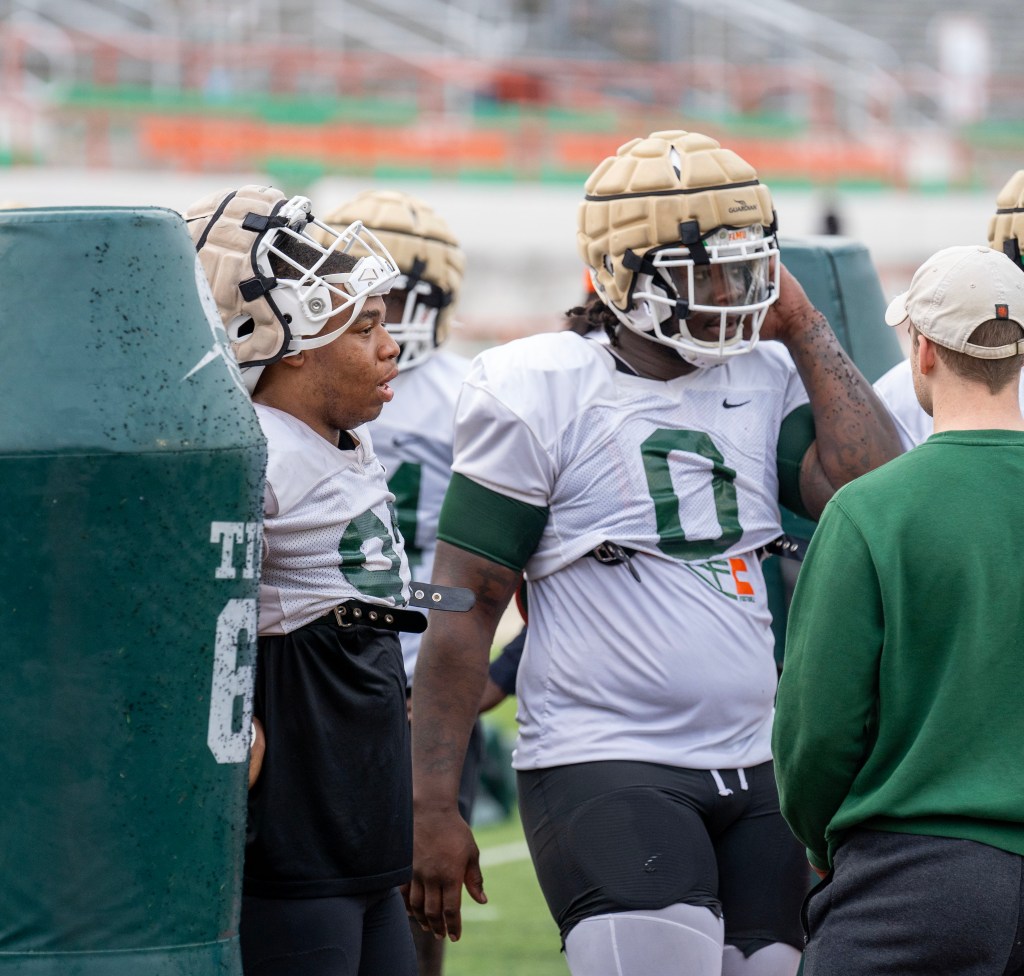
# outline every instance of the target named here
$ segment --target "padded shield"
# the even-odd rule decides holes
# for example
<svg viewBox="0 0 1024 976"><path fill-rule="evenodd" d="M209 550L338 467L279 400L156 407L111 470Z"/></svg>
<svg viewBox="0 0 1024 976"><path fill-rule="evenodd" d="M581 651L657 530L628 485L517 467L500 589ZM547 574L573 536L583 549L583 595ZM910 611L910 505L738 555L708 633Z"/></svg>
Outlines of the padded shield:
<svg viewBox="0 0 1024 976"><path fill-rule="evenodd" d="M409 275L419 261L419 277L440 289L449 301L438 312L436 324L437 342L443 342L449 331L451 316L463 277L465 262L464 253L446 221L427 204L406 193L388 190L368 190L328 213L322 220L337 231L358 220L378 238L394 259L402 275ZM359 257L360 250L354 249L352 253Z"/></svg>
<svg viewBox="0 0 1024 976"><path fill-rule="evenodd" d="M243 224L251 213L263 218L275 214L287 199L282 192L272 187L247 185L235 190L220 190L193 204L183 214L239 364L244 367L272 363L281 358L291 337L267 294L259 289L247 299L239 288L241 283L269 273L269 269L256 267L256 250L262 227L250 229ZM237 330L238 325L252 319L253 331L240 339Z"/></svg>
<svg viewBox="0 0 1024 976"><path fill-rule="evenodd" d="M744 159L706 135L679 130L654 132L646 138L631 140L599 165L585 184L585 198L579 205L577 243L583 262L594 271L596 282L606 301L622 311L628 310L637 271L627 264L627 251L639 258L662 246L684 243L682 226L695 221L701 238L721 227L737 228L758 225L771 228L775 220L769 189L758 182L755 170Z"/></svg>
<svg viewBox="0 0 1024 976"><path fill-rule="evenodd" d="M997 211L989 220L988 233L988 244L992 249L1004 251L1020 265L1021 261L1021 242L1024 238L1024 169L1016 171L999 192L996 202Z"/></svg>
<svg viewBox="0 0 1024 976"><path fill-rule="evenodd" d="M0 972L7 976L241 976L238 924L242 895L247 763L255 656L266 446L259 424L238 380L218 319L210 317L194 246L179 215L163 208L69 207L0 212L0 248L7 259L0 327L11 338L31 322L26 341L10 342L0 363L4 408L0 416L0 530L9 554L0 563L1 674L0 721L8 746L1 750L3 883L0 887ZM40 298L40 269L54 269Z"/></svg>

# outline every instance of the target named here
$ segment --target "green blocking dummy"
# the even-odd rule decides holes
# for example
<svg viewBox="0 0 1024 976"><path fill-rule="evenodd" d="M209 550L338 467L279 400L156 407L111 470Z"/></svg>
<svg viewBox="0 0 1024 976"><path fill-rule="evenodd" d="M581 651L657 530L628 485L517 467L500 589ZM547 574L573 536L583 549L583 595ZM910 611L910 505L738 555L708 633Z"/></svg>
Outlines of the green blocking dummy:
<svg viewBox="0 0 1024 976"><path fill-rule="evenodd" d="M0 415L0 640L2 752L0 756L0 973L30 976L195 976L240 973L238 931L266 447L181 219L168 209L75 208L0 212L0 252L5 270L1 304Z"/></svg>

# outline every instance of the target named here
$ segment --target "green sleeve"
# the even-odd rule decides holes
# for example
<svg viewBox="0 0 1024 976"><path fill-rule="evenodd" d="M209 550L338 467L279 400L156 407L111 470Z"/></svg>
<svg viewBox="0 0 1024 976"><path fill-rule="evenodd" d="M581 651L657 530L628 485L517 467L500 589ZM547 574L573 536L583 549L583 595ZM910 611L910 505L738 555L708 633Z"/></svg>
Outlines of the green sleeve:
<svg viewBox="0 0 1024 976"><path fill-rule="evenodd" d="M781 425L777 448L777 467L779 482L779 502L795 514L806 518L810 517L803 503L800 493L800 471L803 458L816 437L813 412L809 404L803 404L787 414Z"/></svg>
<svg viewBox="0 0 1024 976"><path fill-rule="evenodd" d="M539 542L548 518L548 507L531 505L508 497L485 487L456 472L449 482L439 519L438 539L518 572L522 571Z"/></svg>
<svg viewBox="0 0 1024 976"><path fill-rule="evenodd" d="M794 833L807 848L810 861L823 869L830 864L832 843L827 830L849 793L874 737L879 665L884 630L881 595L875 566L864 538L839 503L839 495L827 505L800 572L789 614L784 667L778 690L772 744L782 812Z"/></svg>

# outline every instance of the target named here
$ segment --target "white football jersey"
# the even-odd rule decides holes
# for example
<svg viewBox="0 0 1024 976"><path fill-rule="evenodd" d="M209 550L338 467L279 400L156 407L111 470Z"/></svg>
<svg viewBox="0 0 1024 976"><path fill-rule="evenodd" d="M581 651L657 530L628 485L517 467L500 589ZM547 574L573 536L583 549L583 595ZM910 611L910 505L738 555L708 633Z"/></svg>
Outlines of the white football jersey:
<svg viewBox="0 0 1024 976"><path fill-rule="evenodd" d="M529 584L529 633L517 685L520 730L513 764L520 770L599 760L630 759L690 768L738 768L768 760L776 674L764 579L755 550L781 535L776 449L782 418L808 399L791 359L781 343L764 342L748 355L665 382L624 374L603 346L570 333L535 336L484 352L475 360L458 403L454 470L495 492L550 511L542 537L526 568ZM606 566L585 555L606 539L632 550L639 583L625 565Z"/></svg>
<svg viewBox="0 0 1024 976"><path fill-rule="evenodd" d="M265 496L264 546L259 605L259 634L287 634L327 613L340 602L351 599L390 606L403 606L408 602L410 574L393 508L394 496L387 487L383 468L364 429L354 450L341 451L302 422L286 412L255 403L255 409L268 444L268 463Z"/></svg>
<svg viewBox="0 0 1024 976"><path fill-rule="evenodd" d="M469 367L469 360L442 349L412 368L402 370L391 383L395 395L371 426L377 453L387 472L387 482L396 499L396 507L412 577L424 581L430 581L436 549L439 514L451 473L454 414L460 387ZM412 681L421 638L420 634L402 633L401 638L407 677Z"/></svg>
<svg viewBox="0 0 1024 976"><path fill-rule="evenodd" d="M873 384L875 390L888 409L896 424L903 450L908 450L926 440L933 433L933 420L921 407L914 390L909 359L904 359L888 371Z"/></svg>
<svg viewBox="0 0 1024 976"><path fill-rule="evenodd" d="M892 368L875 382L874 388L887 407L896 422L903 449L908 450L930 437L934 429L933 419L922 408L914 390L912 372L909 359L905 359ZM1024 374L1019 385L1020 408L1024 415Z"/></svg>

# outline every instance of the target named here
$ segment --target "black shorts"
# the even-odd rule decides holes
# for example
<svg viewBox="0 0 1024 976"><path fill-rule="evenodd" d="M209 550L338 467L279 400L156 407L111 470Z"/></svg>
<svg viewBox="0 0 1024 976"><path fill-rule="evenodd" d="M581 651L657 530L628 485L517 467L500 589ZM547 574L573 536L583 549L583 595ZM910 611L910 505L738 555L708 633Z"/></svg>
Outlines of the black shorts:
<svg viewBox="0 0 1024 976"><path fill-rule="evenodd" d="M415 976L418 967L404 904L396 888L383 891L331 898L285 899L243 898L240 929L241 954L245 976Z"/></svg>
<svg viewBox="0 0 1024 976"><path fill-rule="evenodd" d="M575 924L588 917L615 912L663 908L678 902L705 907L724 919L726 943L738 947L747 955L768 943L781 942L803 949L800 908L808 887L808 870L803 851L780 814L772 762L743 770L748 788L743 790L737 771L723 770L720 775L731 795L722 796L710 771L675 768L642 762L610 761L518 772L520 816L543 893L564 940Z"/></svg>
<svg viewBox="0 0 1024 976"><path fill-rule="evenodd" d="M316 621L288 635L259 638L253 714L263 723L267 744L260 775L249 795L244 894L272 898L320 898L383 890L408 881L411 863L411 769L404 668L398 634L358 624L341 629L329 620Z"/></svg>

